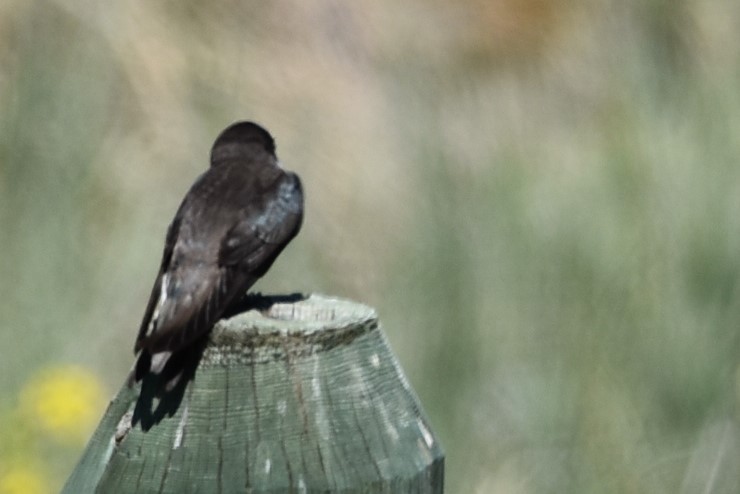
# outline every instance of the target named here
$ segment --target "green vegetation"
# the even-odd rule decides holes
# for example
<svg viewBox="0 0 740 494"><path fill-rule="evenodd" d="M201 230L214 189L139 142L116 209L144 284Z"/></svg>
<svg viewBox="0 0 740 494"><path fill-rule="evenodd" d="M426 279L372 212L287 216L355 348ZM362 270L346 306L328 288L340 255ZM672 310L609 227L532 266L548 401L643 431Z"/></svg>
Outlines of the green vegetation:
<svg viewBox="0 0 740 494"><path fill-rule="evenodd" d="M57 362L82 365L101 377L112 395L132 363L131 346L156 269L165 229L186 189L207 163L208 147L219 130L235 119L261 121L276 136L280 158L303 177L308 196L304 231L256 289L268 292L317 291L354 298L377 307L393 346L447 451L447 492L511 493L548 492L740 492L740 439L736 408L740 391L740 165L740 31L740 10L729 1L647 0L520 0L346 4L150 2L96 6L81 2L8 0L0 6L0 390L0 417L9 416L36 370ZM60 486L79 450L51 448L46 456L52 485ZM14 451L35 435L15 434Z"/></svg>

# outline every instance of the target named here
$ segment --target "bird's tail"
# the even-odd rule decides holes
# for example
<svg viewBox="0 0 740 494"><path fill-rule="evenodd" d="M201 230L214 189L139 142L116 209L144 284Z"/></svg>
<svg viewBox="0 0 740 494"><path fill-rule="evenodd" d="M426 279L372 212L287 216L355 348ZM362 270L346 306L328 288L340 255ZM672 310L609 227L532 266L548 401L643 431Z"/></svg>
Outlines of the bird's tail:
<svg viewBox="0 0 740 494"><path fill-rule="evenodd" d="M128 387L132 387L137 383L145 380L154 382L157 396L170 392L176 387L186 374L192 375L194 371L193 364L197 365L190 356L189 348L179 352L165 351L152 354L147 349L141 349L127 379Z"/></svg>

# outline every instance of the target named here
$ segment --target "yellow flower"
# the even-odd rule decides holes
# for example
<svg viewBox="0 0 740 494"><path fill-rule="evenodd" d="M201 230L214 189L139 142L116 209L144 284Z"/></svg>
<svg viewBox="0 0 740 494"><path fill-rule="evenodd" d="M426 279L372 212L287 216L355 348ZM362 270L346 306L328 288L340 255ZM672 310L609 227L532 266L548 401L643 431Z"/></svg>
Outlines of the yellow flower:
<svg viewBox="0 0 740 494"><path fill-rule="evenodd" d="M26 466L16 466L0 473L0 494L45 494L51 492L50 488L46 480L39 470Z"/></svg>
<svg viewBox="0 0 740 494"><path fill-rule="evenodd" d="M104 403L104 394L101 383L94 375L81 367L73 366L62 366L44 370L28 382L21 393L21 411L28 415L45 430L61 441L84 444L100 416Z"/></svg>

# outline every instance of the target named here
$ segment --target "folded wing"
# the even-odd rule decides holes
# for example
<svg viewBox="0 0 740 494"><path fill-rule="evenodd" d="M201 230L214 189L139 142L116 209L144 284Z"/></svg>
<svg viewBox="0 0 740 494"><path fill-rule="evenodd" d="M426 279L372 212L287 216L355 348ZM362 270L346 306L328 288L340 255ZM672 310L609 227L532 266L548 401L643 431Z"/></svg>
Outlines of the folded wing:
<svg viewBox="0 0 740 494"><path fill-rule="evenodd" d="M173 251L177 245L180 225L175 221L168 232L162 266L155 282L135 346L135 351L145 350L151 353L179 350L210 330L229 306L245 293L254 282L266 272L283 249L298 232L302 223L303 198L301 185L297 175L285 173L273 185L277 190L261 208L249 207L227 232L220 243L217 263L208 263L174 259Z"/></svg>

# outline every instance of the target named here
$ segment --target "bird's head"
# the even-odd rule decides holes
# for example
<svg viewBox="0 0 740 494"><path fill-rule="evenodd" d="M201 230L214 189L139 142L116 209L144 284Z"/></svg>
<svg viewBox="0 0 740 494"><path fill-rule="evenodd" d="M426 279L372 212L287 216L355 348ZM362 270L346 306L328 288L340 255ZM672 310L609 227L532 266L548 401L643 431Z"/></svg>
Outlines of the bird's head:
<svg viewBox="0 0 740 494"><path fill-rule="evenodd" d="M275 145L274 140L269 132L262 127L255 123L247 121L235 123L225 129L218 137L214 143L211 152L211 166L235 158L246 158L253 157L255 152L261 151L266 152L271 156L275 157Z"/></svg>

